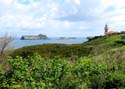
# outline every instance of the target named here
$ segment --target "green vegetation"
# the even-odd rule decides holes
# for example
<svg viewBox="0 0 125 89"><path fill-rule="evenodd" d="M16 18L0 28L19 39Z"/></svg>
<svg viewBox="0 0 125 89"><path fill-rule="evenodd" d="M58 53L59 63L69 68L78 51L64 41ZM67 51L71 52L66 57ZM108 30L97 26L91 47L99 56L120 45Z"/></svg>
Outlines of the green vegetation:
<svg viewBox="0 0 125 89"><path fill-rule="evenodd" d="M125 88L125 60L122 60L120 64L117 60L112 60L112 62L108 62L111 60L105 60L97 61L91 57L82 57L80 58L76 61L70 61L66 59L63 59L56 57L52 59L47 58L47 59L35 54L35 55L28 58L23 58L18 56L15 58L9 57L7 61L8 61L10 68L8 71L4 71L0 65L0 88L9 89L55 89L101 89L121 89Z"/></svg>
<svg viewBox="0 0 125 89"><path fill-rule="evenodd" d="M124 41L120 39L120 35L115 35L111 36L106 36L100 37L84 43L82 44L69 45L59 44L47 44L34 46L30 46L21 48L14 50L6 60L2 61L1 60L0 71L0 89L124 89L125 87L125 49L124 51L125 45L125 41Z"/></svg>
<svg viewBox="0 0 125 89"><path fill-rule="evenodd" d="M25 47L15 50L15 51L10 55L14 57L18 55L19 56L25 57L25 58L34 54L35 53L36 53L42 56L43 57L45 57L52 58L56 56L63 57L75 57L79 56L77 57L85 56L89 55L89 53L91 49L91 48L84 47L84 45L79 44L75 45L71 45L59 44L43 44L45 45L40 45Z"/></svg>
<svg viewBox="0 0 125 89"><path fill-rule="evenodd" d="M67 57L72 59L73 58L78 58L84 56L93 55L91 56L96 55L98 55L111 50L114 49L121 47L125 45L125 41L122 41L120 35L115 35L111 36L105 36L99 37L90 41L86 42L82 44L74 44L70 45L62 44L47 44L41 45L29 46L21 48L18 49L14 51L11 55L12 57L21 56L25 58L28 56L30 56L34 54L35 53L37 53L43 57L54 58L52 57L58 56L62 58L63 57Z"/></svg>

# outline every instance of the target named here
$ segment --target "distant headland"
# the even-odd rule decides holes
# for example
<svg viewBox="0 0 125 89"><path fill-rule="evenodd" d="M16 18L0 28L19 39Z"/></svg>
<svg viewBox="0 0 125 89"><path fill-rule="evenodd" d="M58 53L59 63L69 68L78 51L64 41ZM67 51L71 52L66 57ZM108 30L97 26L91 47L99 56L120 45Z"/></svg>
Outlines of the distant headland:
<svg viewBox="0 0 125 89"><path fill-rule="evenodd" d="M37 35L24 35L19 39L24 40L39 40L43 39L47 39L49 38L45 35L41 34Z"/></svg>

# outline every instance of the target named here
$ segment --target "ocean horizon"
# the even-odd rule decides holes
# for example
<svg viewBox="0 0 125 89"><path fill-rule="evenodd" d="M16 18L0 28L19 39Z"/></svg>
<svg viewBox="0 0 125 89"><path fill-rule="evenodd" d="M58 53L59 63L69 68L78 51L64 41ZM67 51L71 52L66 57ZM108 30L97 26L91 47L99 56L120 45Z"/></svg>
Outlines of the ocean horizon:
<svg viewBox="0 0 125 89"><path fill-rule="evenodd" d="M65 38L67 39L52 38L47 39L35 40L22 40L19 38L15 38L13 42L14 47L16 48L20 48L26 46L38 45L43 44L79 44L84 42L88 40L85 38L79 38L81 37L73 39L69 39Z"/></svg>

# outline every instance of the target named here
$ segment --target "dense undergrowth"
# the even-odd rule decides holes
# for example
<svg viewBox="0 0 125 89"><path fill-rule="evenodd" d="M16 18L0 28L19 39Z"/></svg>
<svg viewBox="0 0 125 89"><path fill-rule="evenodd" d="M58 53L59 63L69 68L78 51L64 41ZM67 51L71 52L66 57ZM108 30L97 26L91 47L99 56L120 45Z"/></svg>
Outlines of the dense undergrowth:
<svg viewBox="0 0 125 89"><path fill-rule="evenodd" d="M33 46L25 47L14 50L6 60L0 61L1 62L0 69L0 89L125 89L125 41L124 41L120 39L120 35L115 35L111 36L103 36L84 43L82 44L69 45L59 44L48 44Z"/></svg>
<svg viewBox="0 0 125 89"><path fill-rule="evenodd" d="M0 68L0 88L3 89L124 89L125 87L125 60L118 60L120 61L114 60L97 60L93 58L95 57L82 57L77 60L73 61L56 57L52 59L46 58L44 58L36 54L35 55L28 58L23 58L18 56L15 58L9 57L7 60L9 66L9 70L8 71L4 71L1 65Z"/></svg>

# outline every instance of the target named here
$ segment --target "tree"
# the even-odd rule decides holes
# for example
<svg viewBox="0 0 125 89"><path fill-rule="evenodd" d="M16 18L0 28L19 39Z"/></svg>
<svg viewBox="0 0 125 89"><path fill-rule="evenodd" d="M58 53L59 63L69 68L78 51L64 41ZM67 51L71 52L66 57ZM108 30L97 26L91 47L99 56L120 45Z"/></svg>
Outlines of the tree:
<svg viewBox="0 0 125 89"><path fill-rule="evenodd" d="M3 56L4 52L9 49L11 48L11 43L13 42L14 38L6 33L4 36L0 37L0 56Z"/></svg>

